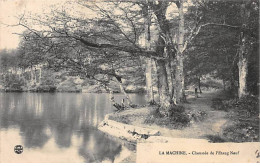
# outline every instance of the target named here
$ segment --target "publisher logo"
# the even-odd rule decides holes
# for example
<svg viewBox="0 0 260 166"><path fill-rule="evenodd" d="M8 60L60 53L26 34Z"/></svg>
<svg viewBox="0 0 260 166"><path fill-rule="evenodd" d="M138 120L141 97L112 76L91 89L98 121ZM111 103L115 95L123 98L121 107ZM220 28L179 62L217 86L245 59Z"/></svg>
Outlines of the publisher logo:
<svg viewBox="0 0 260 166"><path fill-rule="evenodd" d="M18 154L21 154L23 151L23 146L21 145L16 145L14 148L14 152Z"/></svg>

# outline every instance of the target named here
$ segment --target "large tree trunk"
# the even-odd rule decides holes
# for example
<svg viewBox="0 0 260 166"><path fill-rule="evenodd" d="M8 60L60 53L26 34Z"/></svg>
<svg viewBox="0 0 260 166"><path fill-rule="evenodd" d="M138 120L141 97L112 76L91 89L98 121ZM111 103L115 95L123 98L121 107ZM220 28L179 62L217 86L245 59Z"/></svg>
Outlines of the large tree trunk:
<svg viewBox="0 0 260 166"><path fill-rule="evenodd" d="M171 60L170 62L166 62L166 68L168 80L169 90L169 92L171 100L172 100L174 92L174 70L173 72L172 67Z"/></svg>
<svg viewBox="0 0 260 166"><path fill-rule="evenodd" d="M157 60L156 63L157 70L158 84L158 90L160 102L160 113L165 116L168 116L168 109L170 108L171 102L170 96L169 94L169 90L167 74L166 70L165 61L163 60Z"/></svg>
<svg viewBox="0 0 260 166"><path fill-rule="evenodd" d="M181 103L185 101L184 82L183 65L183 57L181 53L178 53L177 56L177 60L176 73L175 77L176 81L175 90L175 97L174 99L176 104L177 104Z"/></svg>
<svg viewBox="0 0 260 166"><path fill-rule="evenodd" d="M183 53L185 29L184 28L184 19L183 6L183 2L181 1L179 1L178 5L177 5L179 13L179 25L178 44L178 50L176 58L177 62L176 71L176 77L175 75L176 80L175 97L175 102L178 104L186 101L185 94L184 80L183 63Z"/></svg>
<svg viewBox="0 0 260 166"><path fill-rule="evenodd" d="M147 98L147 102L149 103L153 103L154 101L153 87L152 74L152 58L151 60L150 58L146 60L146 71L145 76L146 74L146 84Z"/></svg>
<svg viewBox="0 0 260 166"><path fill-rule="evenodd" d="M154 61L150 58L147 58L146 61L146 74L145 72L146 80L146 88L147 94L146 98L148 103L154 103L153 85L152 76L152 61ZM145 16L144 23L145 28L144 39L144 46L146 49L147 50L151 50L151 43L150 26L151 25L150 10L148 6L143 9L144 11L144 18Z"/></svg>
<svg viewBox="0 0 260 166"><path fill-rule="evenodd" d="M249 38L250 38L247 33L248 23L250 15L250 8L249 10L250 1L248 5L247 3L249 2L245 2L241 5L241 9L242 25L242 29L240 33L240 43L238 64L239 76L239 85L238 94L239 98L243 98L242 97L247 95L248 94L247 89L247 84L248 66L248 57L251 52L250 43Z"/></svg>
<svg viewBox="0 0 260 166"><path fill-rule="evenodd" d="M158 91L160 102L160 110L159 108L160 113L164 116L168 116L169 114L169 110L172 103L170 94L169 93L169 82L166 69L166 61L170 61L169 54L169 50L172 45L171 42L171 37L169 21L166 18L166 13L169 2L167 1L158 1L158 3L153 3L152 7L151 5L153 11L157 18L158 24L159 22L160 32L158 38L156 49L156 51L161 59L157 59L156 62L157 73L158 83Z"/></svg>

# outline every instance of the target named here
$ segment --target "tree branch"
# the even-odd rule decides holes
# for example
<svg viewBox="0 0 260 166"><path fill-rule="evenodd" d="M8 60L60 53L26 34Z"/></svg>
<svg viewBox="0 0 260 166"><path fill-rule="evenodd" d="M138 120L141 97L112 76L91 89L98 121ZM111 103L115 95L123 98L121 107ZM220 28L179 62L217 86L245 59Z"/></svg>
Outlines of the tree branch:
<svg viewBox="0 0 260 166"><path fill-rule="evenodd" d="M199 26L195 26L192 30L192 31L189 36L187 40L185 41L182 52L184 52L187 48L188 44L198 35L201 30L201 28L208 26L220 26L228 28L239 29L242 27L240 26L238 26L226 24L212 23L205 23L207 24L203 24Z"/></svg>

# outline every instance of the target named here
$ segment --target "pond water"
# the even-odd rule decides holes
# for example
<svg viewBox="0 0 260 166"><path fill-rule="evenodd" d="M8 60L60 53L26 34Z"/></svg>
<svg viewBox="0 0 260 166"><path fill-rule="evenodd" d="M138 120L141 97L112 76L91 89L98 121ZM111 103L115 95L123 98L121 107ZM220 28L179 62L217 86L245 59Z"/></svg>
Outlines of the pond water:
<svg viewBox="0 0 260 166"><path fill-rule="evenodd" d="M0 150L2 151L0 161L13 162L97 162L115 162L123 149L122 145L117 141L108 137L96 128L103 119L106 114L113 112L114 109L110 101L110 94L67 93L0 93ZM135 104L145 104L145 99L144 95L134 94L129 94ZM13 149L15 145L22 145L24 149L23 153L19 155L14 153ZM120 94L115 94L115 100L120 101L124 96Z"/></svg>

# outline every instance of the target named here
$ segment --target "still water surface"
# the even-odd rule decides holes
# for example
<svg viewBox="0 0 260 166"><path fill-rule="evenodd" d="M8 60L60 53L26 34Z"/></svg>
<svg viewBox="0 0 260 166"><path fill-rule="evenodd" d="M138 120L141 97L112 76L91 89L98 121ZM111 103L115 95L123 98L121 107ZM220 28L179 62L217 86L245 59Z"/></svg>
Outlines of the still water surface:
<svg viewBox="0 0 260 166"><path fill-rule="evenodd" d="M0 93L0 143L2 152L0 161L12 162L10 155L15 155L14 158L18 158L14 162L20 162L27 159L30 162L102 162L106 161L110 162L114 162L120 155L123 149L122 145L114 139L108 137L97 129L98 125L103 119L106 114L113 112L114 109L111 103L109 94L68 93ZM143 95L131 94L130 96L135 104L145 104L145 99ZM23 158L13 152L13 147L20 144L24 147L24 151L21 155ZM122 99L124 95L118 94L114 96L118 102Z"/></svg>

